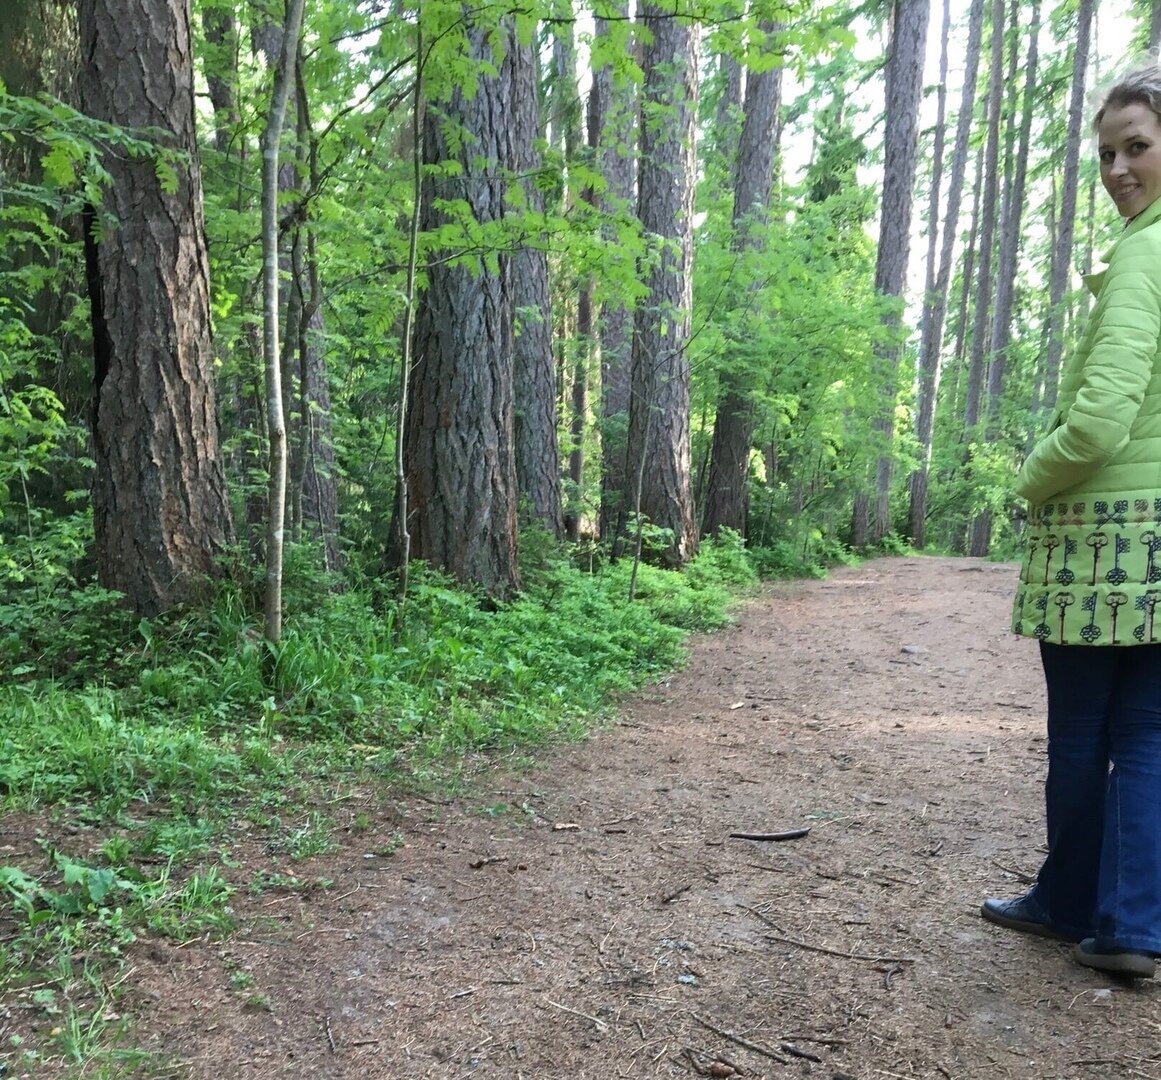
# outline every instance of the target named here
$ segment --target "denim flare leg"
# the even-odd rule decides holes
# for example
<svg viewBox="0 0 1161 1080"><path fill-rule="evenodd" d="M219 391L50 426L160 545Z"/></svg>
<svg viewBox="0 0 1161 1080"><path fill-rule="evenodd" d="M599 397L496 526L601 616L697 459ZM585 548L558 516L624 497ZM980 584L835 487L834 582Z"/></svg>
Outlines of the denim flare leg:
<svg viewBox="0 0 1161 1080"><path fill-rule="evenodd" d="M1100 945L1161 955L1161 644L1120 647L1040 644L1048 694L1048 772L1046 794L1048 852L1032 894L1055 927L1078 937L1096 937Z"/></svg>

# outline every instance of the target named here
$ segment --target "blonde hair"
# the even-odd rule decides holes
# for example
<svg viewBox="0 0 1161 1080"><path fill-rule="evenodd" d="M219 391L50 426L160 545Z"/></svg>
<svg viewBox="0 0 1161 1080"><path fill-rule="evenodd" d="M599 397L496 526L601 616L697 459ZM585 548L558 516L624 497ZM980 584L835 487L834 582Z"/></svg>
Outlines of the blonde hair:
<svg viewBox="0 0 1161 1080"><path fill-rule="evenodd" d="M1101 104L1093 117L1093 126L1094 132L1098 128L1108 108L1121 108L1133 104L1142 104L1149 108L1161 119L1161 65L1154 61L1132 71L1122 78L1105 93Z"/></svg>

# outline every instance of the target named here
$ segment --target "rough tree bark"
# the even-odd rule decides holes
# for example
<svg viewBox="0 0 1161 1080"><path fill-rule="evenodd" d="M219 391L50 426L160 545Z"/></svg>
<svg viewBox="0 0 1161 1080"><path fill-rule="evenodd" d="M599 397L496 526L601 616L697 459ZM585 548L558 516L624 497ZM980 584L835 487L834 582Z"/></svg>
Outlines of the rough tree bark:
<svg viewBox="0 0 1161 1080"><path fill-rule="evenodd" d="M781 96L782 70L781 66L749 75L746 86L743 126L736 153L732 243L737 252L761 247L771 193L779 127L778 114ZM715 418L702 532L716 535L724 526L746 536L749 465L753 444L755 376L752 372L725 369L721 376L721 389ZM768 21L760 27L770 45L779 28Z"/></svg>
<svg viewBox="0 0 1161 1080"><path fill-rule="evenodd" d="M1079 0L1077 19L1077 36L1073 59L1073 69L1056 238L1049 289L1049 335L1045 363L1042 410L1048 414L1055 408L1064 338L1065 311L1063 303L1072 267L1081 138L1085 105L1085 88L1093 13L1093 0Z"/></svg>
<svg viewBox="0 0 1161 1080"><path fill-rule="evenodd" d="M572 490L564 520L564 531L569 541L576 542L580 535L582 515L580 497L584 483L584 443L588 420L588 389L593 337L593 305L594 281L590 275L577 283L575 318L575 348L569 348L571 335L567 315L558 318L557 336L561 382L568 389L568 479ZM549 110L552 127L551 143L562 154L565 171L571 172L579 162L583 144L582 132L583 110L577 86L577 56L574 28L574 12L571 0L556 0L554 15L558 20L553 27L552 77ZM596 206L596 194L587 187L580 196L590 206ZM566 187L563 211L568 214L570 193Z"/></svg>
<svg viewBox="0 0 1161 1080"><path fill-rule="evenodd" d="M688 341L692 306L693 204L695 159L694 136L697 90L697 36L693 25L652 4L644 4L641 17L652 38L644 49L643 118L641 128L638 213L646 236L655 248L644 278L648 294L637 308L632 352L628 466L634 485L634 509L656 527L671 531L671 540L660 556L667 565L682 566L696 554L697 536L693 513L690 464L690 417Z"/></svg>
<svg viewBox="0 0 1161 1080"><path fill-rule="evenodd" d="M494 598L509 595L519 587L517 564L517 487L513 438L512 301L506 285L505 257L496 271L435 261L427 270L428 283L417 314L414 367L410 377L403 450L407 481L410 554L452 574L459 582L476 584ZM437 229L448 222L438 200L466 200L478 222L487 223L503 216L508 125L516 107L512 99L511 67L500 62L498 75L481 77L473 95L456 88L446 101L429 101L424 112L423 141L425 164L457 163L460 175L428 175L423 182L421 230ZM496 65L490 31L470 23L466 29L469 60Z"/></svg>
<svg viewBox="0 0 1161 1080"><path fill-rule="evenodd" d="M631 498L631 486L626 462L629 407L631 386L630 367L633 315L629 308L610 295L602 303L597 321L601 377L601 473L600 536L610 540L621 536ZM612 216L630 211L635 190L636 156L636 87L627 79L617 78L610 64L594 69L589 101L588 140L606 187L600 198L601 209ZM609 36L613 24L601 18L594 20L597 38ZM610 18L626 19L628 3L609 5ZM610 241L616 234L610 229L608 235Z"/></svg>
<svg viewBox="0 0 1161 1080"><path fill-rule="evenodd" d="M958 234L960 210L969 149L983 18L983 0L974 0L970 8L964 77L947 193L947 205L942 227L938 263L935 255L942 167L944 98L946 94L948 28L950 1L944 0L944 31L941 55L941 90L929 219L928 269L923 311L917 376L916 434L921 456L920 467L911 475L909 489L909 532L912 544L917 548L925 546L928 485L934 428L935 411L942 369L943 328L945 324L954 247Z"/></svg>
<svg viewBox="0 0 1161 1080"><path fill-rule="evenodd" d="M1040 23L1040 0L1032 0L1029 45L1025 68L1017 146L1007 154L1006 174L1010 177L1003 204L995 300L990 342L990 363L987 382L986 437L990 442L998 438L1003 389L1009 348L1022 214L1026 190L1027 167L1032 125ZM969 553L974 556L985 556L990 548L991 532L991 514L986 512L978 517L974 523ZM1010 122L1014 124L1017 103L1012 100ZM1016 28L1017 7L1012 3L1013 32ZM1012 77L1008 84L1014 88L1017 81Z"/></svg>
<svg viewBox="0 0 1161 1080"><path fill-rule="evenodd" d="M200 597L205 580L216 575L215 558L233 537L219 447L210 330L210 300L200 172L194 126L194 91L189 8L185 0L81 0L79 7L82 48L82 104L87 114L120 126L162 130L170 147L188 157L175 163L176 189L166 192L153 162L108 154L104 164L111 178L102 207L86 216L85 243L94 340L95 400L92 435L95 470L93 501L98 576L103 586L123 592L134 609L150 615Z"/></svg>
<svg viewBox="0 0 1161 1080"><path fill-rule="evenodd" d="M294 268L294 284L299 296L300 319L295 331L298 362L297 434L296 438L297 458L292 481L299 507L299 517L310 537L321 543L327 571L340 572L345 563L338 523L338 473L334 445L323 302L324 298L315 231L308 220L299 226L298 263ZM312 127L304 73L304 58L300 42L296 76L296 94L299 129L298 140L306 158L305 173L313 190L320 186L317 142Z"/></svg>
<svg viewBox="0 0 1161 1080"><path fill-rule="evenodd" d="M905 287L909 254L912 205L918 146L918 126L923 67L930 7L929 0L895 0L892 9L891 38L886 66L886 127L884 141L885 165L875 283L878 295L901 301ZM875 513L868 522L869 536L851 536L856 546L881 541L891 529L889 498L893 465L891 446L893 440L899 364L903 343L901 316L897 309L883 319L883 342L875 349L874 376L881 409L873 424L879 443L875 490Z"/></svg>
<svg viewBox="0 0 1161 1080"><path fill-rule="evenodd" d="M548 261L544 248L527 245L516 248L508 262L509 286L516 321L514 339L515 456L518 489L532 518L558 540L564 535L560 477L560 459L557 430L556 364L553 350ZM507 163L514 176L521 179L528 210L535 214L543 211L543 196L534 182L541 161L536 145L539 126L538 65L534 40L521 41L512 29L505 61L506 77L511 87L511 114L506 118Z"/></svg>
<svg viewBox="0 0 1161 1080"><path fill-rule="evenodd" d="M967 394L964 411L964 426L969 438L979 420L992 304L993 277L992 270L1000 169L999 149L1003 83L1003 32L1004 10L1003 0L992 0L992 18L989 85L987 104L984 173L979 239L977 252L978 268L969 364Z"/></svg>

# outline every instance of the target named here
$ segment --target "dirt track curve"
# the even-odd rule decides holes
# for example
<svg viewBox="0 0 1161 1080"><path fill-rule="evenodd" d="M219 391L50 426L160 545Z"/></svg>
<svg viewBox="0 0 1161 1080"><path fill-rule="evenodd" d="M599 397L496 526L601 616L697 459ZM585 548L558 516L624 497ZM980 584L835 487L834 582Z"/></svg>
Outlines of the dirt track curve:
<svg viewBox="0 0 1161 1080"><path fill-rule="evenodd" d="M334 878L331 889L238 898L243 932L226 943L138 946L130 1002L145 1044L185 1061L195 1078L510 1078L514 1080L639 1077L992 1078L1161 1078L1157 988L1130 988L1073 965L1064 946L1000 931L976 915L984 896L1017 894L1040 859L1044 757L1040 679L1034 643L1013 639L1005 629L1015 567L947 558L895 558L840 571L827 581L773 585L740 612L735 628L695 642L687 669L627 703L623 722L578 745L552 751L535 770L494 775L471 799L442 806L367 792L341 812L370 814L373 827L299 873ZM777 844L730 839L730 832L804 829L807 837ZM405 843L390 857L368 857L398 833Z"/></svg>

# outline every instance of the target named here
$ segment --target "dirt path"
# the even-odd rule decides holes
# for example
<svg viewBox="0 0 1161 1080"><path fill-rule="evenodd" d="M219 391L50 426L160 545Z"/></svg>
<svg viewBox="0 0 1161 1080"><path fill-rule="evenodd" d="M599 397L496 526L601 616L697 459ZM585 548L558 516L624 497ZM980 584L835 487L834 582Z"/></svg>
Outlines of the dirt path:
<svg viewBox="0 0 1161 1080"><path fill-rule="evenodd" d="M537 769L504 777L470 804L400 806L379 815L337 855L309 869L335 880L326 892L240 900L244 931L232 942L177 949L153 945L134 956L137 1004L152 1044L190 1062L195 1078L585 1078L718 1076L856 1078L1161 1078L1157 990L1150 983L1134 990L1074 966L1064 946L996 930L976 915L985 895L1015 895L1040 858L1044 744L1035 645L1005 632L1014 568L965 559L888 559L838 573L829 581L774 586L742 613L735 629L697 642L688 669L629 703L623 724L552 755ZM811 827L808 837L774 845L727 838L732 830L773 831ZM367 858L398 831L406 843L390 858Z"/></svg>

